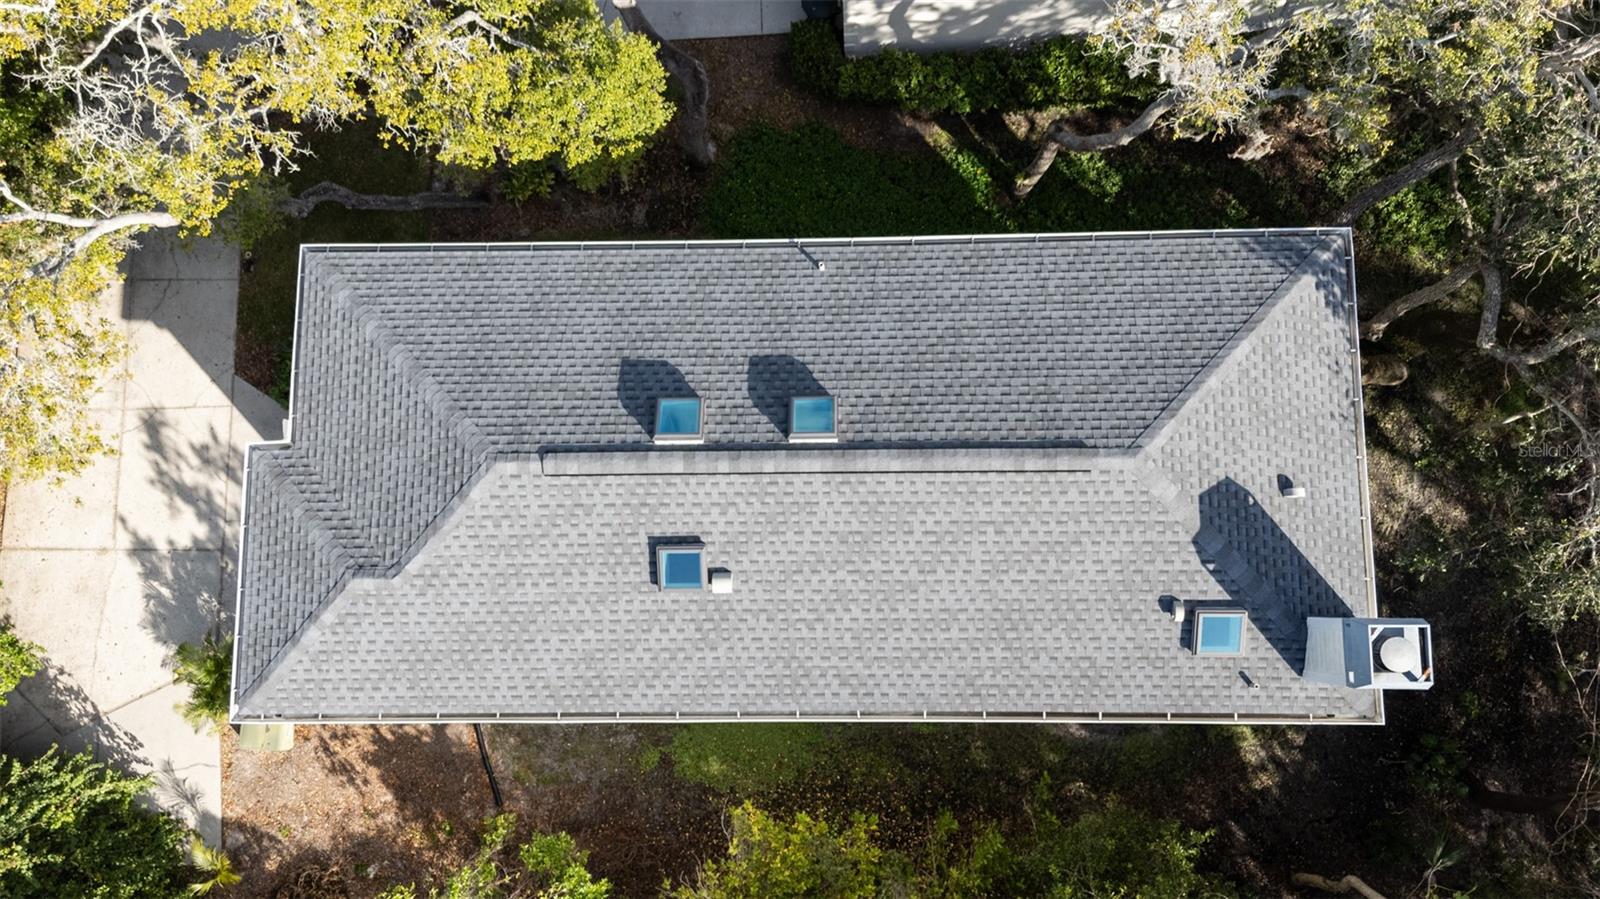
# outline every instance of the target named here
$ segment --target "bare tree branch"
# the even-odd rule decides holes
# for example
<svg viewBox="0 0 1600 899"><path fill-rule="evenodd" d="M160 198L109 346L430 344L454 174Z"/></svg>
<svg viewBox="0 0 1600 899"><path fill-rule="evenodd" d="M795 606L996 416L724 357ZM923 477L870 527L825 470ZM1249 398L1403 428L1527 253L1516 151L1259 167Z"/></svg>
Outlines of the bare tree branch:
<svg viewBox="0 0 1600 899"><path fill-rule="evenodd" d="M1453 138L1406 165L1399 170L1359 191L1333 218L1336 225L1353 225L1358 218L1371 207L1428 176L1440 168L1458 159L1480 134L1476 125L1469 125Z"/></svg>
<svg viewBox="0 0 1600 899"><path fill-rule="evenodd" d="M1541 59L1538 68L1540 75L1549 76L1562 71L1569 71L1581 68L1592 58L1600 55L1600 34L1595 34L1558 45L1558 49Z"/></svg>
<svg viewBox="0 0 1600 899"><path fill-rule="evenodd" d="M279 204L279 209L290 216L305 218L318 206L324 203L335 203L348 209L404 212L428 209L479 208L489 205L486 200L447 192L432 191L406 195L389 195L361 194L333 182L324 181Z"/></svg>
<svg viewBox="0 0 1600 899"><path fill-rule="evenodd" d="M469 25L474 26L482 30L487 34L509 45L526 50L535 50L531 45L512 36L500 28L487 21L478 12L469 10L452 19L446 26L446 30L452 31Z"/></svg>
<svg viewBox="0 0 1600 899"><path fill-rule="evenodd" d="M105 236L130 229L148 227L177 227L179 220L169 213L158 211L133 212L99 218L76 216L36 209L14 193L6 182L0 180L0 196L17 208L17 212L0 214L0 224L14 224L31 221L84 230L68 242L54 255L33 265L29 270L36 278L55 274L71 259Z"/></svg>
<svg viewBox="0 0 1600 899"><path fill-rule="evenodd" d="M1481 271L1482 266L1476 262L1459 264L1437 282L1401 296L1360 325L1362 338L1370 340L1380 339L1387 327L1400 317L1417 308L1441 301L1459 289Z"/></svg>
<svg viewBox="0 0 1600 899"><path fill-rule="evenodd" d="M1483 295L1476 345L1495 359L1531 376L1531 367L1546 363L1568 349L1589 342L1600 342L1600 326L1583 325L1571 327L1528 349L1516 350L1502 346L1498 339L1498 329L1503 307L1504 283L1502 273L1492 264L1475 262L1458 265L1437 282L1402 296L1361 325L1362 338L1377 341L1394 321L1414 309L1443 300L1476 276L1482 277Z"/></svg>
<svg viewBox="0 0 1600 899"><path fill-rule="evenodd" d="M147 4L134 10L110 26L88 55L71 68L78 73L85 72L106 49L110 47L122 33L138 25L149 15L153 8L153 4Z"/></svg>
<svg viewBox="0 0 1600 899"><path fill-rule="evenodd" d="M1387 899L1382 894L1354 875L1347 875L1336 881L1315 874L1305 873L1294 873L1290 881L1296 885L1309 887L1330 893L1341 894L1355 893L1367 899Z"/></svg>
<svg viewBox="0 0 1600 899"><path fill-rule="evenodd" d="M708 105L710 88L708 75L702 63L664 38L655 30L634 0L614 0L613 4L623 22L629 30L645 36L657 44L657 57L670 76L676 81L683 96L681 136L683 148L695 164L708 167L715 159L716 146L709 136Z"/></svg>
<svg viewBox="0 0 1600 899"><path fill-rule="evenodd" d="M1150 130L1159 120L1176 106L1176 98L1169 92L1148 105L1132 122L1118 129L1091 135L1080 135L1073 132L1064 120L1058 120L1050 127L1034 159L1014 188L1014 198L1024 200L1053 163L1060 150L1065 149L1074 152L1101 152L1126 145Z"/></svg>

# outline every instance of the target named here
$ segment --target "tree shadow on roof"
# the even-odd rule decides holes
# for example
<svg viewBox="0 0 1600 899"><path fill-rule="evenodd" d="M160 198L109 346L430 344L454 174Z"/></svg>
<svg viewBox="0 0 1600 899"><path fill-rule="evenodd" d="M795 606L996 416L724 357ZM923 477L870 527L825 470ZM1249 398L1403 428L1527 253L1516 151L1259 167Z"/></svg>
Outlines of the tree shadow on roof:
<svg viewBox="0 0 1600 899"><path fill-rule="evenodd" d="M621 405L638 424L647 440L654 437L656 405L661 398L686 398L699 396L676 366L666 360L625 358L619 364L617 393Z"/></svg>
<svg viewBox="0 0 1600 899"><path fill-rule="evenodd" d="M1235 605L1246 611L1250 621L1290 668L1297 673L1303 672L1307 616L1350 617L1354 612L1247 489L1226 477L1199 495L1198 502L1200 526L1192 541L1198 556Z"/></svg>
<svg viewBox="0 0 1600 899"><path fill-rule="evenodd" d="M768 419L781 435L789 434L790 401L796 397L826 396L831 395L816 378L808 366L792 355L757 355L749 358L747 381L750 399L757 409Z"/></svg>

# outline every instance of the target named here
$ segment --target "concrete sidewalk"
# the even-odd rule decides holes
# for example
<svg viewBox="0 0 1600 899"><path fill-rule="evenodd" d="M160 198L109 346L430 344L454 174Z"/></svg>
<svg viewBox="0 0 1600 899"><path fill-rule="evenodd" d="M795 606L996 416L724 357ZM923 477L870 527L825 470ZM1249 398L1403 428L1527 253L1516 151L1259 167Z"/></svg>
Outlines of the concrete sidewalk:
<svg viewBox="0 0 1600 899"><path fill-rule="evenodd" d="M71 752L90 746L103 760L156 776L158 801L187 820L215 845L220 836L221 793L218 739L196 734L174 710L187 691L171 684L170 657L177 644L197 641L211 630L230 631L242 447L280 429L283 409L232 374L239 253L218 241L199 240L182 247L170 232L145 235L128 262L126 282L107 291L104 315L124 323L131 347L124 373L107 384L92 405L95 421L120 449L60 487L42 483L11 485L0 540L0 615L8 615L18 634L45 647L48 670L24 682L0 715L0 749L21 756L37 755L54 743Z"/></svg>

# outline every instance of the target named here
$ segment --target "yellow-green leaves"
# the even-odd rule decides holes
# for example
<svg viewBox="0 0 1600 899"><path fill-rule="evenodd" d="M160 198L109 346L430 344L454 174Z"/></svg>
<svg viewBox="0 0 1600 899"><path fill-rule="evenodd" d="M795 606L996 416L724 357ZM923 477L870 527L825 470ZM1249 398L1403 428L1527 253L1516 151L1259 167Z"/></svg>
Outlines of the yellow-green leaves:
<svg viewBox="0 0 1600 899"><path fill-rule="evenodd" d="M102 446L83 420L83 403L118 351L118 338L92 315L93 300L115 267L117 251L102 243L61 265L62 253L97 220L134 212L174 217L186 232L204 234L241 188L292 166L303 151L301 127L327 127L375 113L389 138L437 155L443 163L480 168L509 164L563 172L588 188L623 170L670 117L663 72L647 39L604 25L590 0L486 0L434 3L411 0L51 0L0 10L0 64L41 96L71 97L48 122L20 107L0 110L0 177L31 208L0 208L10 223L0 223L0 314L0 478L77 470Z"/></svg>
<svg viewBox="0 0 1600 899"><path fill-rule="evenodd" d="M1154 77L1174 103L1168 124L1179 137L1204 137L1226 132L1253 118L1267 94L1279 57L1310 21L1309 14L1296 15L1267 38L1252 40L1257 29L1249 22L1250 6L1245 0L1196 0L1190 3L1167 4L1154 0L1118 0L1094 38L1099 44L1123 55L1131 77Z"/></svg>
<svg viewBox="0 0 1600 899"><path fill-rule="evenodd" d="M550 161L570 169L598 161L626 159L670 119L671 108L664 98L665 76L647 39L606 26L595 16L557 19L533 34L520 29L528 23L512 20L484 26L438 15L442 21L416 22L411 39L402 49L376 54L371 61L371 104L395 134L414 146L435 147L441 162L472 167Z"/></svg>
<svg viewBox="0 0 1600 899"><path fill-rule="evenodd" d="M71 260L55 278L32 277L25 258L11 249L30 239L28 223L0 226L0 243L8 250L0 255L0 477L28 479L55 473L75 473L110 448L86 417L87 402L123 353L123 340L117 325L98 314L98 300L122 254L108 242L100 242Z"/></svg>
<svg viewBox="0 0 1600 899"><path fill-rule="evenodd" d="M1313 108L1329 120L1341 138L1380 156L1393 140L1392 117L1396 109L1427 109L1490 134L1508 127L1531 111L1543 89L1538 76L1540 53L1552 34L1551 4L1538 0L1344 0L1321 36L1319 60L1306 67L1316 80Z"/></svg>

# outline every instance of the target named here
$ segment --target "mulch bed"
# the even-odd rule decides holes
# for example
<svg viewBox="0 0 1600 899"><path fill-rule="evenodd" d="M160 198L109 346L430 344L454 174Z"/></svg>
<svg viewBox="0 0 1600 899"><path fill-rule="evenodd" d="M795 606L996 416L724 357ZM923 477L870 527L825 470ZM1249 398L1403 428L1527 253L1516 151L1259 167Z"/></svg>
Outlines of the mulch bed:
<svg viewBox="0 0 1600 899"><path fill-rule="evenodd" d="M296 728L296 746L283 753L238 751L231 731L222 739L224 846L244 881L229 896L280 899L334 899L370 897L397 883L415 883L423 890L463 864L473 853L483 818L494 810L470 726L330 726Z"/></svg>

